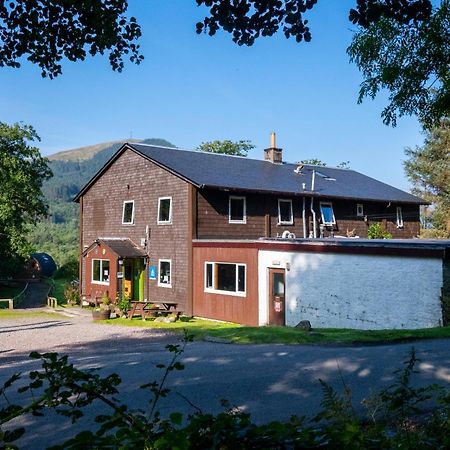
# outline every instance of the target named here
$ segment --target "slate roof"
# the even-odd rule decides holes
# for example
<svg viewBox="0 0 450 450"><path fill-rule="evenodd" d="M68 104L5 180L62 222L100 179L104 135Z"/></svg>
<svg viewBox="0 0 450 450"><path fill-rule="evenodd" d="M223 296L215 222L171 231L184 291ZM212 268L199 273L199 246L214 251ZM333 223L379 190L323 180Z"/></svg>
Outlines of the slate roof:
<svg viewBox="0 0 450 450"><path fill-rule="evenodd" d="M424 200L353 170L307 165L303 167L300 173L294 173L298 164L274 164L269 161L194 151L190 151L142 144L127 143L118 153L127 147L132 149L145 158L168 170L200 188L217 188L281 194L282 195L305 195L319 197L323 197L422 204L427 204ZM109 164L108 162L102 170L89 182L77 196L75 201L82 195ZM313 170L316 171L314 191L311 191L311 186Z"/></svg>

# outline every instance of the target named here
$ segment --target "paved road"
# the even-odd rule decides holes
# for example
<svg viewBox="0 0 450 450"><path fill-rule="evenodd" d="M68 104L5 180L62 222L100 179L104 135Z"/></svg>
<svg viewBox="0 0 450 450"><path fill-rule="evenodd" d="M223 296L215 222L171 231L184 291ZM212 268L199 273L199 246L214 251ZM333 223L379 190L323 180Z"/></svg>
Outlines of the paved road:
<svg viewBox="0 0 450 450"><path fill-rule="evenodd" d="M27 283L29 284L25 293L25 296L20 305L20 308L27 309L32 308L36 308L41 307L45 305L47 301L47 296L49 291L49 287L46 283L42 282L33 282L35 281Z"/></svg>
<svg viewBox="0 0 450 450"><path fill-rule="evenodd" d="M186 366L184 371L171 374L169 382L173 394L159 406L163 414L176 410L188 413L194 411L177 393L181 394L206 412L217 412L221 410L220 399L227 399L234 405L252 413L252 417L259 422L288 419L292 414L303 415L312 415L320 409L321 393L318 378L329 382L338 389L342 389L342 379L351 388L356 406L372 391L393 381L392 373L406 359L412 344L399 344L391 346L331 347L292 345L250 345L242 346L201 342L189 344L182 359ZM94 324L91 330L106 329L104 339L90 340L87 334L83 341L60 348L67 352L78 367L101 367L103 373L118 372L124 381L121 398L136 408L145 407L146 401L139 386L145 382L159 378L155 364L168 361L169 357L163 346L168 342L175 342L177 338L149 333L129 336L117 334L117 328ZM419 341L413 344L421 361L419 366L421 372L417 379L419 384L436 382L448 385L450 381L450 340ZM55 433L54 417L50 414L45 420L29 418L29 429L22 442L23 448L43 448L47 445L58 442L80 429L64 423L57 417L58 433ZM18 370L27 371L34 366L26 358L27 352L10 350L0 354L0 383L8 375ZM58 339L58 332L63 333L65 327L76 328L76 324L66 319L67 325L53 325L47 329L35 328L34 334L51 333ZM82 426L92 426L92 411ZM0 340L2 325L0 321Z"/></svg>

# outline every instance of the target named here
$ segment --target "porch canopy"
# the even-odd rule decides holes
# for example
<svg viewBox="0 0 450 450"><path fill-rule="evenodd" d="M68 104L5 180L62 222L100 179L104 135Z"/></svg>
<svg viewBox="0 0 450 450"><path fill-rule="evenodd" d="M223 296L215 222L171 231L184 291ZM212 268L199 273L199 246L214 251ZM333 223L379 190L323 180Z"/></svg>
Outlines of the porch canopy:
<svg viewBox="0 0 450 450"><path fill-rule="evenodd" d="M145 251L128 238L98 238L92 245L83 252L83 255L86 255L92 248L94 246L101 244L107 247L120 258L143 258L147 256Z"/></svg>

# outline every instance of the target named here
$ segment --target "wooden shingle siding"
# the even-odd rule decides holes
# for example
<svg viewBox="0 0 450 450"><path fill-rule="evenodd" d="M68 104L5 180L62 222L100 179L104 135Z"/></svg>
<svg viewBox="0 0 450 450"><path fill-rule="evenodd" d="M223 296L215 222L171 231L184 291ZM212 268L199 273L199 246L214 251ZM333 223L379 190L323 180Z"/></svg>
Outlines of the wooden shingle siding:
<svg viewBox="0 0 450 450"><path fill-rule="evenodd" d="M172 263L172 288L159 287L157 281L149 280L148 273L145 274L145 297L150 301L174 301L179 303L179 308L188 313L191 313L191 306L187 304L186 287L188 283L188 246L190 242L187 208L188 194L188 184L182 180L130 150L125 150L121 156L104 172L83 196L82 248L91 245L98 237L111 238L129 238L139 246L142 238L146 238L146 229L148 225L150 238L148 244L149 265L158 266L158 259L170 259ZM157 225L158 198L172 196L172 225ZM134 200L134 225L122 225L123 201ZM86 280L82 280L83 288L89 282L85 268L84 271Z"/></svg>
<svg viewBox="0 0 450 450"><path fill-rule="evenodd" d="M255 239L265 235L265 227L266 215L269 215L270 236L281 235L286 229L302 238L303 229L301 213L300 198L293 198L286 196L276 196L264 194L234 193L216 190L200 190L198 194L197 208L198 212L197 235L199 239L229 238L244 239ZM245 224L229 223L229 195L245 196L247 219ZM293 200L293 207L294 221L293 225L278 225L278 198Z"/></svg>
<svg viewBox="0 0 450 450"><path fill-rule="evenodd" d="M231 193L226 191L205 189L198 191L197 198L198 221L197 226L197 238L202 239L256 239L260 237L272 237L281 236L284 230L288 230L299 238L303 238L303 224L302 219L303 197L276 196L267 194L240 193ZM334 234L345 236L354 230L354 234L362 238L366 238L368 226L374 223L379 223L396 238L413 238L419 234L419 205L404 205L375 202L368 202L352 200L339 200L331 198L315 198L314 205L317 222L320 218L320 202L328 202L332 203L337 224L333 228ZM245 224L230 224L228 218L229 195L246 196L247 219ZM278 224L278 199L292 200L294 220L292 225L286 225ZM306 229L306 238L313 229L310 207L311 197L306 197L305 205ZM397 229L396 220L396 206L402 206L404 227ZM357 204L362 204L364 209L364 217L357 217ZM331 228L324 231L325 236L331 236ZM317 227L317 236L319 236L319 221ZM363 219L367 215L367 222ZM270 230L269 236L266 230Z"/></svg>

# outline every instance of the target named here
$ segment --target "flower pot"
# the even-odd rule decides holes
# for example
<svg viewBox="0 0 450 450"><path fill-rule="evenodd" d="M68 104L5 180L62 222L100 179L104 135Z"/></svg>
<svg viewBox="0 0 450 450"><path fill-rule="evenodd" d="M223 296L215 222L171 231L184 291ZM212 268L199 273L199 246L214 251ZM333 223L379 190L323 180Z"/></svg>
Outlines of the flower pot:
<svg viewBox="0 0 450 450"><path fill-rule="evenodd" d="M92 316L94 321L97 320L106 320L110 318L111 311L108 309L101 309L99 310L92 310Z"/></svg>

